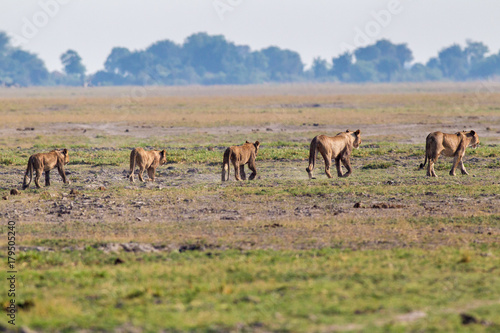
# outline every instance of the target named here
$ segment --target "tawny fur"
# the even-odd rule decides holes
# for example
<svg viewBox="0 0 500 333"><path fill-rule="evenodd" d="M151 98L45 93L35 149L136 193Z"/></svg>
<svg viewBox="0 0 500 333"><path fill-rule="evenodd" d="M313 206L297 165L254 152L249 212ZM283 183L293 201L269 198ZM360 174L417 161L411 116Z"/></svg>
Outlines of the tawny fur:
<svg viewBox="0 0 500 333"><path fill-rule="evenodd" d="M464 158L466 148L470 146L474 148L478 147L480 142L477 133L472 130L470 131L464 131L453 134L449 134L440 132L434 132L429 134L426 139L426 150L424 163L420 164L420 169L424 168L425 164L429 161L427 169L427 176L432 177L437 177L437 176L434 170L434 165L437 161L440 155L442 154L449 157L454 157L453 164L449 174L453 176L455 175L455 170L459 165L462 175L468 175L468 174L463 163L463 156Z"/></svg>
<svg viewBox="0 0 500 333"><path fill-rule="evenodd" d="M138 176L140 181L144 182L143 173L146 169L147 171L150 182L155 180L155 173L157 167L166 163L166 151L164 150L160 151L156 150L147 151L140 147L132 150L130 156L130 173L128 177L132 183L134 180L134 171L136 164L139 168L139 172Z"/></svg>
<svg viewBox="0 0 500 333"><path fill-rule="evenodd" d="M315 167L317 152L319 151L323 157L325 164L325 172L328 177L332 178L330 171L332 160L334 158L337 171L338 177L347 177L351 175L352 171L350 162L350 158L353 148L358 148L361 143L360 130L354 132L347 130L346 132L342 132L333 137L322 135L317 136L310 142L309 165L306 170L310 179L314 179L313 175L313 171ZM342 175L341 162L347 170L345 174Z"/></svg>
<svg viewBox="0 0 500 333"><path fill-rule="evenodd" d="M236 180L246 180L246 175L244 169L244 165L247 164L252 173L249 178L249 180L253 180L257 174L255 160L260 146L260 142L251 143L246 140L246 143L240 146L232 146L226 149L224 153L223 160L221 179L223 181L229 180L230 168L229 163L231 162L233 164L235 171L235 176ZM227 173L227 180L226 177L226 171Z"/></svg>
<svg viewBox="0 0 500 333"><path fill-rule="evenodd" d="M35 184L37 188L40 188L39 180L43 171L45 173L45 186L50 186L50 171L57 167L59 173L62 178L64 183L69 183L65 175L64 167L69 161L67 148L62 150L53 150L47 153L38 153L30 156L23 181L23 190L30 186L33 176L33 171L35 171Z"/></svg>

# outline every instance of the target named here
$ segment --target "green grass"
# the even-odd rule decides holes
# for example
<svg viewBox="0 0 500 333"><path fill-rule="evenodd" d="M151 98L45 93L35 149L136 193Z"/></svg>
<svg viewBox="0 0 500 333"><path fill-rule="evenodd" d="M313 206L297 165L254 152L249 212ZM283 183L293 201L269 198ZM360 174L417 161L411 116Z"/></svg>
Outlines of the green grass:
<svg viewBox="0 0 500 333"><path fill-rule="evenodd" d="M400 249L372 251L345 251L329 249L302 251L221 251L145 254L105 254L90 247L83 251L45 253L27 252L19 256L20 274L22 293L18 299L19 304L25 305L18 314L19 324L46 332L82 329L110 331L123 326L136 326L152 333L161 329L174 330L225 330L241 325L250 329L254 324L272 330L306 332L353 325L367 331L405 331L413 329L459 331L463 329L459 319L460 309L474 303L478 307L466 312L474 314L497 325L488 328L475 325L477 329L499 329L496 314L500 290L500 275L493 273L498 270L495 258L500 255L499 249L489 250L492 256L483 256L481 251L441 247L435 250ZM424 311L427 317L410 323L400 322L397 317L413 311ZM118 257L123 264L116 264Z"/></svg>
<svg viewBox="0 0 500 333"><path fill-rule="evenodd" d="M97 150L86 145L75 146L69 150L70 158L70 164L107 165L119 165L128 162L131 147L140 146L149 149L167 149L167 162L172 163L221 163L225 144L213 150L209 150L214 145L207 145L163 146L154 141L138 141L133 145L120 148L101 148ZM307 160L309 155L309 144L277 141L273 142L263 143L257 157L257 161L302 160ZM361 157L371 157L379 159L388 156L395 158L423 158L423 145L405 144L381 143L374 148L370 144L367 149L362 147L353 151L352 158ZM61 145L51 145L41 149L34 147L27 149L6 149L0 150L0 165L24 165L30 155L39 152L43 152L62 147ZM473 157L493 158L500 155L500 145L491 145L490 146L474 150L468 149L466 155L466 160ZM363 167L367 169L384 169L392 166L392 162L377 160ZM436 166L437 170L448 169L449 159L441 157ZM490 167L495 167L498 161L490 162ZM318 161L323 160L318 153Z"/></svg>

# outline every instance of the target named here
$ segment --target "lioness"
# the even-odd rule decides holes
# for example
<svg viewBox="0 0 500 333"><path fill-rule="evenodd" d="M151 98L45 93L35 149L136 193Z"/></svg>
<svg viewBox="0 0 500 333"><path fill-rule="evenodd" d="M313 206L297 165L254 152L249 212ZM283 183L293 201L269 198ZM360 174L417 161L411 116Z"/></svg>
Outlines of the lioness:
<svg viewBox="0 0 500 333"><path fill-rule="evenodd" d="M244 170L244 165L247 164L252 173L249 178L249 180L253 180L257 174L255 162L256 157L259 149L260 144L259 140L253 143L246 141L246 143L240 146L232 146L226 149L223 156L222 174L221 177L222 181L229 180L229 162L231 161L234 167L235 171L235 176L236 180L240 181L240 175L242 180L246 180L246 176ZM227 180L225 175L227 170Z"/></svg>
<svg viewBox="0 0 500 333"><path fill-rule="evenodd" d="M23 189L26 189L30 185L33 175L33 171L34 169L36 174L35 179L35 184L37 188L40 188L39 182L42 172L45 172L45 186L50 186L50 171L56 167L63 180L64 183L69 183L65 175L64 166L69 162L68 149L64 149L62 150L53 150L47 153L38 153L30 156L23 182Z"/></svg>
<svg viewBox="0 0 500 333"><path fill-rule="evenodd" d="M469 175L463 164L463 157L465 154L465 149L470 146L474 148L477 148L480 142L477 133L472 130L468 132L464 131L453 134L448 134L440 132L434 132L429 134L426 139L426 150L424 163L420 164L420 169L423 169L428 159L429 161L427 172L427 176L437 177L437 176L434 170L434 165L437 161L441 153L442 154L449 157L453 156L454 158L453 164L449 174L454 176L456 168L459 164L462 174Z"/></svg>
<svg viewBox="0 0 500 333"><path fill-rule="evenodd" d="M310 179L314 179L312 172L315 166L317 151L321 153L325 162L325 172L328 177L332 178L330 170L332 159L335 159L335 163L337 171L338 177L348 177L353 172L350 163L350 156L353 148L358 148L361 143L360 131L359 129L354 132L347 130L344 132L339 133L333 137L322 135L317 136L310 142L309 165L306 169ZM346 167L347 171L344 175L342 172L340 161Z"/></svg>
<svg viewBox="0 0 500 333"><path fill-rule="evenodd" d="M130 156L130 171L129 178L131 182L134 182L134 171L136 162L139 168L139 174L138 174L140 181L144 182L143 173L146 168L150 181L155 181L155 172L157 167L166 163L166 151L164 150L160 151L156 150L147 151L140 147L132 150Z"/></svg>

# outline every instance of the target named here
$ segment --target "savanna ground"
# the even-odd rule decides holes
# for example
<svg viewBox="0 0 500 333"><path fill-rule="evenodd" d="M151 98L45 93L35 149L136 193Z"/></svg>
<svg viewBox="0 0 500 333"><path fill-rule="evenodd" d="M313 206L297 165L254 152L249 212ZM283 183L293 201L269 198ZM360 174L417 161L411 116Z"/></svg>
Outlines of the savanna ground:
<svg viewBox="0 0 500 333"><path fill-rule="evenodd" d="M0 330L26 329L42 332L281 331L304 332L359 331L373 332L440 331L500 331L500 83L477 82L462 84L340 85L333 84L226 87L42 89L0 89L0 197L2 269L6 271L8 221L15 221L17 250L16 326L9 325L3 314ZM353 176L327 179L321 157L317 161L314 180L309 180L306 172L309 143L316 134L334 134L347 129L362 131L362 146L352 154ZM448 176L452 160L441 157L436 168L439 178L430 180L418 166L423 161L425 136L435 130L452 132L473 129L480 135L481 147L467 150L465 161L470 176ZM11 189L20 189L28 157L34 153L64 147L70 149L70 162L66 169L71 184L63 185L55 169L52 173L52 187L21 191L21 195L10 195ZM262 141L257 161L257 180L235 182L233 169L229 183L219 181L223 148L246 141ZM137 147L167 149L168 164L158 168L156 183L129 183L127 177L130 149ZM9 303L5 273L0 282L0 300L5 308Z"/></svg>

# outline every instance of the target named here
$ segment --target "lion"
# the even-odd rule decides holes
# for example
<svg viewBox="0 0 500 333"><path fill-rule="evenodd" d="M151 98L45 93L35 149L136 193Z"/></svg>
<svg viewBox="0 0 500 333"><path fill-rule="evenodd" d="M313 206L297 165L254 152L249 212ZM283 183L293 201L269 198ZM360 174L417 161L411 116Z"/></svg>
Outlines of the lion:
<svg viewBox="0 0 500 333"><path fill-rule="evenodd" d="M130 173L128 177L130 180L130 182L135 182L134 177L134 171L136 164L139 168L139 172L138 176L140 181L144 182L143 176L143 172L147 169L148 176L150 181L155 181L155 176L156 168L159 166L167 163L166 158L166 150L158 151L160 150L155 150L147 151L140 147L132 150L130 156Z"/></svg>
<svg viewBox="0 0 500 333"><path fill-rule="evenodd" d="M249 178L249 180L253 180L257 174L255 161L260 145L259 140L254 143L246 141L246 143L240 146L232 146L226 149L223 156L222 174L221 177L222 181L229 180L229 176L230 172L229 167L229 163L232 162L235 170L235 176L236 180L246 180L246 176L244 170L244 165L247 164L252 173ZM227 180L225 175L227 170Z"/></svg>
<svg viewBox="0 0 500 333"><path fill-rule="evenodd" d="M69 162L68 149L64 149L62 150L53 150L47 153L38 153L30 156L23 182L23 190L29 186L33 177L33 171L34 169L36 174L35 179L35 184L37 188L40 188L39 180L43 171L45 174L45 186L50 186L50 171L57 167L59 173L62 178L64 183L68 184L69 182L66 177L64 166Z"/></svg>
<svg viewBox="0 0 500 333"><path fill-rule="evenodd" d="M449 174L454 177L455 173L455 169L459 166L463 175L468 175L468 174L463 163L463 158L467 147L477 148L480 142L477 133L472 130L468 132L466 131L459 132L452 134L443 133L438 131L429 134L426 139L426 150L424 163L420 164L420 169L423 169L428 159L429 163L427 169L427 176L430 177L438 177L437 176L434 170L434 165L437 161L440 155L442 154L449 157L454 157L453 164Z"/></svg>
<svg viewBox="0 0 500 333"><path fill-rule="evenodd" d="M352 171L350 163L350 156L353 148L358 148L361 143L360 132L359 128L356 132L348 131L339 133L333 137L322 135L317 136L310 142L309 165L306 169L310 179L314 179L313 174L313 170L315 167L317 151L321 153L325 162L325 172L328 178L332 178L330 170L332 159L335 159L335 163L337 171L338 177L347 177L351 175ZM340 162L344 165L347 170L346 174L342 174Z"/></svg>

